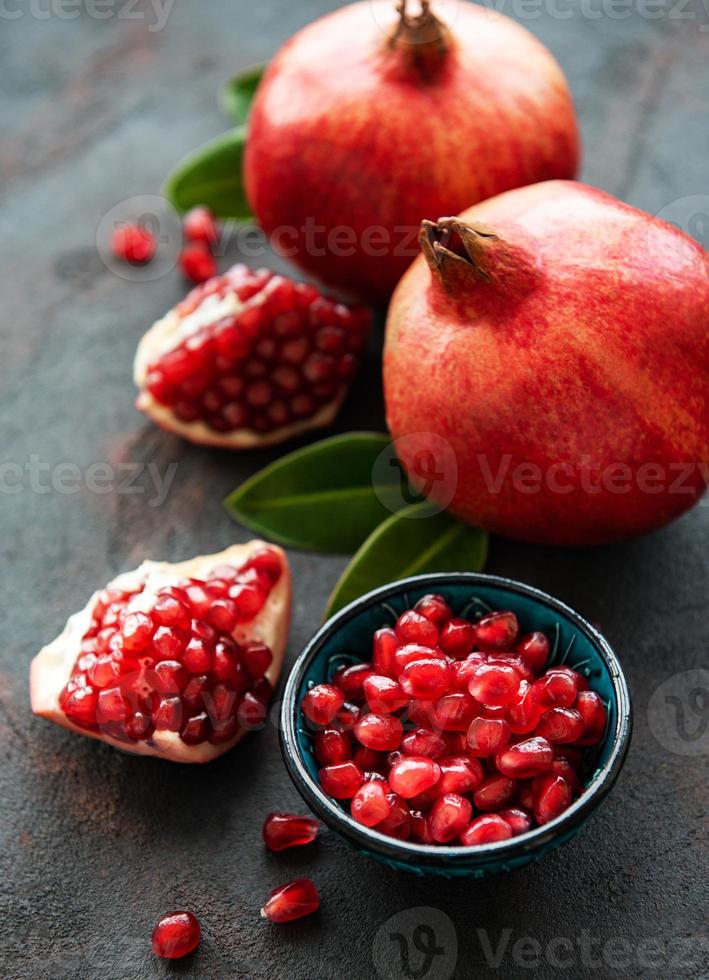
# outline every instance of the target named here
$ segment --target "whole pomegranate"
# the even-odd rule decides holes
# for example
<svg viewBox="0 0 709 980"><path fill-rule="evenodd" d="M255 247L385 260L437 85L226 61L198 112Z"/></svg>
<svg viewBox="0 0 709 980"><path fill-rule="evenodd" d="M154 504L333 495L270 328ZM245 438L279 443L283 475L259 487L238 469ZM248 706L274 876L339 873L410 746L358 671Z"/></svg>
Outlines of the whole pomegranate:
<svg viewBox="0 0 709 980"><path fill-rule="evenodd" d="M554 181L508 192L453 217L422 223L422 254L400 283L390 306L384 356L384 382L388 424L404 464L415 482L421 459L426 457L430 496L466 520L493 532L532 542L579 546L608 542L658 528L691 507L703 493L709 468L709 256L697 243L675 228L594 188L572 182Z"/></svg>
<svg viewBox="0 0 709 980"><path fill-rule="evenodd" d="M563 74L552 56L530 33L503 15L459 0L445 24L424 1L419 15L412 14L413 3L368 0L345 7L315 22L294 36L274 59L261 83L252 109L245 161L245 179L251 207L277 248L321 279L376 301L386 300L412 259L421 216L454 213L478 201L511 188L553 178L572 178L577 170L578 136L574 108Z"/></svg>
<svg viewBox="0 0 709 980"><path fill-rule="evenodd" d="M290 620L291 580L285 552L274 546L255 541L177 564L146 561L139 568L116 577L104 590L95 593L82 611L70 617L62 634L41 650L32 663L30 675L31 702L34 713L74 731L134 753L157 756L179 762L207 762L232 748L247 731L263 726L272 690L282 667Z"/></svg>

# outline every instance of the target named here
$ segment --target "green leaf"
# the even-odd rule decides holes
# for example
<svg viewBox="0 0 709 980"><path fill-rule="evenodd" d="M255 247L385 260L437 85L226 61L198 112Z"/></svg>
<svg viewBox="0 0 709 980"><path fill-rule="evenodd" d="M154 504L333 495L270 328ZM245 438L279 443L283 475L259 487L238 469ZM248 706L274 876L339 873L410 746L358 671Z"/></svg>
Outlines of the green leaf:
<svg viewBox="0 0 709 980"><path fill-rule="evenodd" d="M374 487L375 465L390 444L389 437L380 433L356 432L328 438L286 455L262 470L238 488L226 499L225 504L232 517L255 532L286 547L338 554L353 553L378 525L404 504L400 470L394 466L378 466L376 472L377 485Z"/></svg>
<svg viewBox="0 0 709 980"><path fill-rule="evenodd" d="M217 217L250 220L252 216L246 197L243 176L243 155L246 139L246 126L240 126L208 143L183 160L168 177L165 186L165 195L181 213L200 205L210 208Z"/></svg>
<svg viewBox="0 0 709 980"><path fill-rule="evenodd" d="M329 617L355 599L380 586L414 575L432 572L463 571L479 571L484 565L487 557L488 537L485 532L465 524L446 512L437 513L425 502L406 508L391 516L373 532L354 556L338 582L328 603L325 618Z"/></svg>
<svg viewBox="0 0 709 980"><path fill-rule="evenodd" d="M235 125L239 126L246 123L249 115L252 101L267 66L263 64L249 67L244 71L232 78L223 89L221 99L223 107L227 113L232 119Z"/></svg>

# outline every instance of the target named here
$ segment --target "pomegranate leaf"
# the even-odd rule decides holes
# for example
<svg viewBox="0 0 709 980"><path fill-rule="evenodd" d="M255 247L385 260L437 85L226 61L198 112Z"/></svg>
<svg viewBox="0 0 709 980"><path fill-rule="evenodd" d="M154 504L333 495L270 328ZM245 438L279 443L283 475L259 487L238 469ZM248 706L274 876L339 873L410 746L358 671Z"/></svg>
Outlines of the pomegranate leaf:
<svg viewBox="0 0 709 980"><path fill-rule="evenodd" d="M249 115L252 102L259 84L267 66L262 64L250 67L234 77L228 82L222 93L222 103L223 107L235 125L239 126L246 123Z"/></svg>
<svg viewBox="0 0 709 980"><path fill-rule="evenodd" d="M413 575L430 572L479 571L485 564L488 548L488 537L486 533L462 522L447 512L436 512L427 502L412 505L392 515L373 532L356 553L340 578L330 598L325 614L326 619L355 599L380 586Z"/></svg>
<svg viewBox="0 0 709 980"><path fill-rule="evenodd" d="M218 218L252 219L245 192L243 176L243 155L246 139L246 130L243 125L209 142L190 155L177 166L168 177L165 186L165 195L181 213L200 205L208 207Z"/></svg>
<svg viewBox="0 0 709 980"><path fill-rule="evenodd" d="M225 506L233 518L260 535L287 547L336 554L352 554L373 530L406 502L402 493L401 472L397 467L388 465L374 467L390 444L388 435L372 432L352 432L322 440L290 453L261 470L238 488L226 499Z"/></svg>

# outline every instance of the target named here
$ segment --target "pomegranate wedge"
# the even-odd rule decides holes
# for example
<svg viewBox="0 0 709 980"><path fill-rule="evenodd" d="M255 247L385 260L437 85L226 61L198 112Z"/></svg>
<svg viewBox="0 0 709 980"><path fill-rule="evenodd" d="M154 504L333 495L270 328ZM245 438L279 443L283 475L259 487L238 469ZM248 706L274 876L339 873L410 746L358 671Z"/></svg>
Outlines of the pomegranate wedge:
<svg viewBox="0 0 709 980"><path fill-rule="evenodd" d="M94 594L84 609L69 619L63 632L34 658L29 676L32 711L65 727L131 752L183 762L207 762L232 748L246 732L263 726L272 690L282 667L290 620L291 578L285 554L280 548L255 541L177 564L146 561L140 567L117 577L103 590Z"/></svg>

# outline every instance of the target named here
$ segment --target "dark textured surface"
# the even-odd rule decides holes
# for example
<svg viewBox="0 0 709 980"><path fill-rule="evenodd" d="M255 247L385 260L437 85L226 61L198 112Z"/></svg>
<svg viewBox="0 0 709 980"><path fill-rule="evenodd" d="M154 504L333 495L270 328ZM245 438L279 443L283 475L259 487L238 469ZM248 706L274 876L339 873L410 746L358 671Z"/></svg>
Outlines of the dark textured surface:
<svg viewBox="0 0 709 980"><path fill-rule="evenodd" d="M342 978L397 977L698 977L707 975L707 754L679 755L655 739L648 721L648 704L659 683L707 662L707 507L645 540L593 552L560 552L493 541L489 568L550 590L602 626L624 662L636 704L636 736L617 789L579 838L535 868L479 883L423 880L395 874L360 857L327 832L315 847L277 857L263 852L260 824L268 810L301 806L281 763L274 729L252 738L228 756L201 770L132 758L34 719L28 710L27 669L33 653L56 634L93 588L148 556L177 560L247 537L231 523L220 506L223 495L274 454L232 456L190 447L146 424L132 407L131 359L143 329L181 294L176 274L145 285L126 282L106 270L95 252L95 231L103 215L124 197L155 192L177 158L227 126L214 98L221 82L237 69L266 58L296 28L337 3L330 0L244 2L177 0L162 31L147 30L155 20L150 3L116 5L124 17L65 19L32 15L27 4L2 5L21 16L0 19L2 361L3 462L45 464L74 463L85 473L91 464L177 466L166 501L155 507L148 471L140 472L133 493L47 490L47 475L1 471L3 577L0 730L2 734L0 895L3 977L130 979L173 975L207 978ZM518 14L555 52L571 80L585 133L585 178L651 211L682 209L686 197L707 194L709 18L704 6L666 5L650 19L641 4L519 6ZM289 663L314 629L343 560L293 554L297 588ZM323 910L308 920L280 930L258 919L258 907L271 887L300 873L312 874L323 893ZM197 955L172 967L152 959L148 936L158 913L182 905L197 912L205 934ZM383 425L375 354L338 422L342 429ZM418 925L433 927L440 948L430 962L410 943L410 970L403 970L394 938ZM390 916L421 906L428 908L386 925Z"/></svg>

